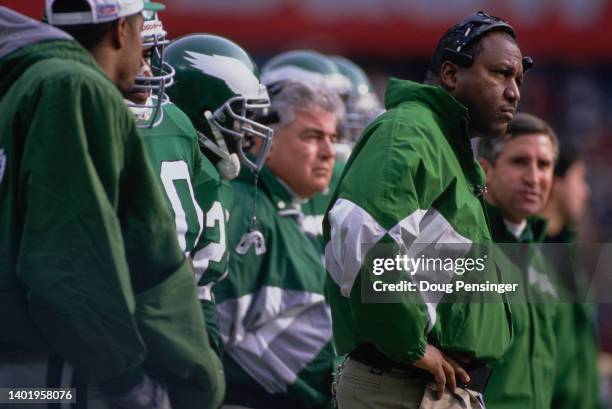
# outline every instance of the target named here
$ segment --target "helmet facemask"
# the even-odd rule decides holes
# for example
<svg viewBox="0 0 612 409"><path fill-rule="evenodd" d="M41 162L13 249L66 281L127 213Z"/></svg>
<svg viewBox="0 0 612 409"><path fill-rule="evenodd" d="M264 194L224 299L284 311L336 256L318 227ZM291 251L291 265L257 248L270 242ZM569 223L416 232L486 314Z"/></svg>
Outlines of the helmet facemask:
<svg viewBox="0 0 612 409"><path fill-rule="evenodd" d="M142 104L129 103L128 105L135 114L138 126L142 128L150 128L158 126L163 121L163 113L162 106L170 102L168 97L165 93L166 88L174 84L175 69L164 60L164 48L170 42L166 38L166 33L161 22L158 18L156 12L146 10L142 12L145 19L141 35L143 48L147 54L145 60L149 69L141 69L135 78L134 91L146 90L150 95L146 103Z"/></svg>
<svg viewBox="0 0 612 409"><path fill-rule="evenodd" d="M251 98L240 95L230 98L210 115L205 115L213 134L218 131L226 138L221 143L216 136L217 147L225 151L226 160L236 161L228 158L233 154L253 172L259 172L264 164L271 146L273 132L272 128L264 125L249 117L270 107L270 103L265 86L261 85L258 98ZM250 159L247 154L257 138L262 142L254 160ZM213 148L214 152L224 160L223 156ZM226 163L220 165L225 167ZM209 148L209 144L204 145Z"/></svg>

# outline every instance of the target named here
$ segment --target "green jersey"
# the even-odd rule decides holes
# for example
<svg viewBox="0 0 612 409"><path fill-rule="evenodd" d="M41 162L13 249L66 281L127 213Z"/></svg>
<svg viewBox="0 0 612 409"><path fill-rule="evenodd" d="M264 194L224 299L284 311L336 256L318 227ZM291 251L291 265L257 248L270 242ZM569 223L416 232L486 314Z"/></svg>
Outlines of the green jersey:
<svg viewBox="0 0 612 409"><path fill-rule="evenodd" d="M164 190L168 206L172 212L176 227L178 243L182 251L189 254L199 239L204 225L204 218L203 213L195 198L193 184L196 174L200 172L202 157L199 147L196 131L188 117L177 107L173 104L167 104L162 107L162 121L158 126L150 128L142 128L141 132L154 172L158 177Z"/></svg>
<svg viewBox="0 0 612 409"><path fill-rule="evenodd" d="M140 367L151 368L164 376L174 408L192 407L188 400L200 400L200 407L216 406L223 391L222 371L209 345L190 266L176 243L176 233L135 124L116 87L104 74L89 53L73 41L43 41L27 45L1 57L0 66L0 314L3 318L3 330L0 335L3 351L22 348L59 355L73 366L76 373L92 382L124 382L122 389L130 388L138 378L134 374ZM27 33L7 38L29 39Z"/></svg>
<svg viewBox="0 0 612 409"><path fill-rule="evenodd" d="M263 237L264 245L243 246L242 242L249 230L255 196L253 177L247 169L233 183L235 198L229 225L230 271L228 278L215 286L214 291L219 309L221 333L225 349L224 360L228 390L225 403L250 407L325 408L330 402L330 389L334 355L331 340L331 322L329 308L323 293L325 274L318 249L301 227L300 199L293 197L285 185L265 166L261 171L257 199L257 211L258 227Z"/></svg>
<svg viewBox="0 0 612 409"><path fill-rule="evenodd" d="M371 344L390 359L400 363L412 363L422 357L428 342L445 351L460 352L484 363L500 358L511 343L511 318L509 306L502 295L494 295L483 302L476 293L470 302L454 303L437 296L432 297L412 292L396 302L369 302L361 297L372 278L371 257L390 258L416 251L424 244L433 249L457 248L472 251L491 241L481 196L484 184L484 173L473 157L467 133L468 120L467 110L446 91L439 87L392 79L388 85L386 100L387 111L373 121L365 130L347 163L324 220L325 251L328 297L332 310L335 344L339 354L349 353L361 344ZM418 273L428 279L448 283L454 280L454 270L447 270L429 277L426 272ZM465 274L466 279L479 279L484 273L494 284L500 281L495 268L489 266L483 273Z"/></svg>
<svg viewBox="0 0 612 409"><path fill-rule="evenodd" d="M165 191L168 204L174 217L179 245L183 251L191 257L200 300L206 321L210 340L217 354L220 355L222 350L219 336L218 317L211 290L216 283L228 274L228 259L226 226L232 201L232 191L229 182L221 179L218 171L208 158L201 153L197 133L188 117L174 104L163 105L163 118L159 126L142 129L149 156Z"/></svg>
<svg viewBox="0 0 612 409"><path fill-rule="evenodd" d="M204 313L211 341L217 353L221 355L222 345L219 333L218 315L212 290L217 283L228 275L228 264L229 254L228 245L229 237L227 224L229 220L233 197L233 192L229 181L222 179L216 168L207 158L203 157L195 186L196 198L205 215L205 223L203 232L196 246L192 252L192 257L199 297Z"/></svg>

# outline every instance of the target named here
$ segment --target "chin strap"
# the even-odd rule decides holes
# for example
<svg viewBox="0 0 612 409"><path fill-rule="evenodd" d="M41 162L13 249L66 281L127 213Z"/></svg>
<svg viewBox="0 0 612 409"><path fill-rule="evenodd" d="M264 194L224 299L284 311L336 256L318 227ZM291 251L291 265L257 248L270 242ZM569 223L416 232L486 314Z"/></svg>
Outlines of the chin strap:
<svg viewBox="0 0 612 409"><path fill-rule="evenodd" d="M124 97L124 101L130 110L136 122L138 127L143 127L148 123L152 116L153 110L150 106L152 103L152 98L149 96L144 104L140 105Z"/></svg>
<svg viewBox="0 0 612 409"><path fill-rule="evenodd" d="M222 134L216 127L214 124L212 114L210 111L206 111L204 114L214 139L214 142L197 130L200 144L204 147L212 152L221 159L215 165L222 178L226 180L231 180L238 176L240 169L240 161L238 155L235 153L230 153L228 149Z"/></svg>
<svg viewBox="0 0 612 409"><path fill-rule="evenodd" d="M254 172L254 189L252 209L252 215L247 232L242 237L236 248L237 253L242 255L246 254L251 246L254 246L256 256L266 253L266 248L265 239L259 225L256 214L256 208L258 193L259 172Z"/></svg>
<svg viewBox="0 0 612 409"><path fill-rule="evenodd" d="M203 134L197 130L200 144L215 154L220 158L216 165L221 177L227 180L231 180L238 176L240 169L240 161L238 155L234 153L230 154L223 136L214 124L213 116L210 111L206 111L204 114L213 135L215 142L212 141ZM236 250L239 254L243 255L247 253L251 246L254 246L256 255L260 255L266 253L266 248L265 239L261 230L256 214L256 208L258 193L259 172L253 170L254 176L254 189L252 215L247 232L242 236L240 242L236 245Z"/></svg>

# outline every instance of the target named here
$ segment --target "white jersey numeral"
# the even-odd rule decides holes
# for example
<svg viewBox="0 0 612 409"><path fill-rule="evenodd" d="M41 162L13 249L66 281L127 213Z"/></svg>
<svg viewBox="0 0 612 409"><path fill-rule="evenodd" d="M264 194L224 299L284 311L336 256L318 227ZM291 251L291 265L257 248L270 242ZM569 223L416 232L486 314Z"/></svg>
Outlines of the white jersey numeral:
<svg viewBox="0 0 612 409"><path fill-rule="evenodd" d="M175 181L184 180L188 187L193 208L197 216L198 224L198 232L194 244L198 241L203 229L203 213L195 199L188 167L185 161L164 161L161 165L160 177L166 193L174 212L177 235L179 246L184 253L187 247L186 238L188 227L184 205L180 199L175 185Z"/></svg>
<svg viewBox="0 0 612 409"><path fill-rule="evenodd" d="M193 257L193 265L195 272L195 276L196 284L200 282L201 278L208 268L211 261L216 262L221 262L226 252L226 223L229 219L229 213L223 209L220 201L215 201L212 205L210 209L206 214L206 228L212 228L218 225L219 233L219 242L211 242L195 253ZM210 299L210 292L213 286L216 282L216 280L209 283L200 289L200 299ZM218 279L222 279L225 275Z"/></svg>
<svg viewBox="0 0 612 409"><path fill-rule="evenodd" d="M226 250L226 238L224 212L220 202L216 200L206 214L206 228L213 228L217 223L219 227L219 242L211 242L196 253L193 258L194 267L197 275L199 270L198 282L202 274L208 267L210 261L221 262Z"/></svg>

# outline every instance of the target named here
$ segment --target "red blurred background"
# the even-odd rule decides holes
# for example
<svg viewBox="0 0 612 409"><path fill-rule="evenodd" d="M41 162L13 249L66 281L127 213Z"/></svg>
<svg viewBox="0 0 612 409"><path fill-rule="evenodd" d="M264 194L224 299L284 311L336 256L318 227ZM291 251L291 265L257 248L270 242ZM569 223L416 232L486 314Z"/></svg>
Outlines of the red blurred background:
<svg viewBox="0 0 612 409"><path fill-rule="evenodd" d="M481 8L490 13L507 19L517 30L520 42L524 50L541 58L560 57L577 63L610 58L612 41L612 24L605 24L612 20L612 2L599 0L515 0L511 2L466 0L443 1L437 0L414 0L410 1L384 0L174 0L166 1L167 9L163 14L163 20L172 38L191 32L208 32L227 36L242 45L252 53L267 55L288 49L306 47L363 58L429 57L431 50L445 29L471 12ZM44 6L44 0L1 0L1 4L40 19Z"/></svg>

